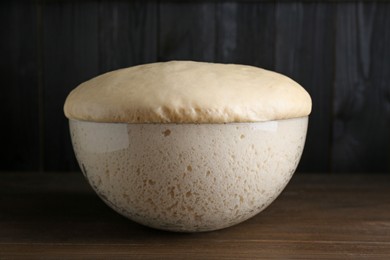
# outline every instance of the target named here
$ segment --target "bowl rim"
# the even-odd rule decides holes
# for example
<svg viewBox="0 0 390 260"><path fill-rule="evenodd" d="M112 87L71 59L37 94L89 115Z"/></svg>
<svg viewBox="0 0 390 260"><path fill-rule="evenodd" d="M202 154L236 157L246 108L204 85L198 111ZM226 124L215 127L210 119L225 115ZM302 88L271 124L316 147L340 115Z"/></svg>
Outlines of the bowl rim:
<svg viewBox="0 0 390 260"><path fill-rule="evenodd" d="M169 122L165 123L157 122L138 122L134 123L134 122L130 123L126 122L115 122L95 121L83 120L77 119L67 118L70 123L70 121L75 122L81 122L101 124L113 124L118 125L122 124L129 125L236 125L257 124L262 123L277 122L290 120L297 119L309 119L309 115L305 116L288 118L273 120L259 121L237 122L212 123L214 122L207 123L187 122L179 123L181 122Z"/></svg>

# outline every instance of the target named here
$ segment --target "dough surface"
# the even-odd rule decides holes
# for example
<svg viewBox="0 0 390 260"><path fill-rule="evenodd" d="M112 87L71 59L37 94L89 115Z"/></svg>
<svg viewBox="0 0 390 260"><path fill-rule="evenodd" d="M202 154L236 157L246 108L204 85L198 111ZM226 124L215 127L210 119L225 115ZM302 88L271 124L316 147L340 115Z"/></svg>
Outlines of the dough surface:
<svg viewBox="0 0 390 260"><path fill-rule="evenodd" d="M291 79L278 73L255 67L243 65L184 61L171 61L136 66L105 73L81 84L70 93L65 102L64 109L66 117L77 120L99 122L144 123L220 123L243 122L257 122L301 117L309 115L311 111L311 98L304 88Z"/></svg>

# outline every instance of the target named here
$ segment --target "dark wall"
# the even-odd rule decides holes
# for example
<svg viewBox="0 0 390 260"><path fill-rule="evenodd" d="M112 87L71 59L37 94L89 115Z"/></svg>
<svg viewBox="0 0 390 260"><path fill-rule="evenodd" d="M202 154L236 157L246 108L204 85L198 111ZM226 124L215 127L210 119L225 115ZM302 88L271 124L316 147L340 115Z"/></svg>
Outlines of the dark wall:
<svg viewBox="0 0 390 260"><path fill-rule="evenodd" d="M63 1L0 3L1 34L0 53L1 77L0 110L2 115L0 161L0 170L65 171L78 169L71 146L66 119L63 115L62 106L69 91L85 80L107 71L143 63L176 59L238 63L259 66L286 74L304 86L312 96L313 106L306 146L299 170L306 172L390 172L390 2L284 1L258 1L192 2L148 1L141 2L111 1L85 1L79 2Z"/></svg>

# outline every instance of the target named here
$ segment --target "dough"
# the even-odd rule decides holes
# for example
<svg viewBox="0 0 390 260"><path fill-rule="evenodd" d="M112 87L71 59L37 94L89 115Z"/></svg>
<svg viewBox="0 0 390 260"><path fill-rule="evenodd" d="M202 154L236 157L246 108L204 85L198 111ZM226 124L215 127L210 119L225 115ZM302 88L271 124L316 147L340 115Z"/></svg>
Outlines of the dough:
<svg viewBox="0 0 390 260"><path fill-rule="evenodd" d="M81 84L68 95L64 108L65 115L70 119L99 122L146 123L220 123L243 122L258 122L307 116L311 111L311 98L304 88L291 79L278 73L251 66L231 64L223 64L188 61L171 61L136 66L105 73Z"/></svg>

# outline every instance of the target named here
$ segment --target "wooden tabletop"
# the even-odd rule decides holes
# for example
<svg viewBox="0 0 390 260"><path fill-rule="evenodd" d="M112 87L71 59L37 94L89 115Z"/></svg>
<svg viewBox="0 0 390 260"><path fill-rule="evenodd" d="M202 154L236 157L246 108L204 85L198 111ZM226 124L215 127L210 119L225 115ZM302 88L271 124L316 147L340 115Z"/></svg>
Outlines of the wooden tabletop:
<svg viewBox="0 0 390 260"><path fill-rule="evenodd" d="M155 230L137 224L119 215L105 205L88 186L81 173L16 173L0 172L0 259L88 258L92 259L137 258L215 259L294 258L343 258L356 259L377 258L390 259L390 175L356 175L296 174L280 197L263 212L242 224L219 231L191 234L174 233Z"/></svg>

